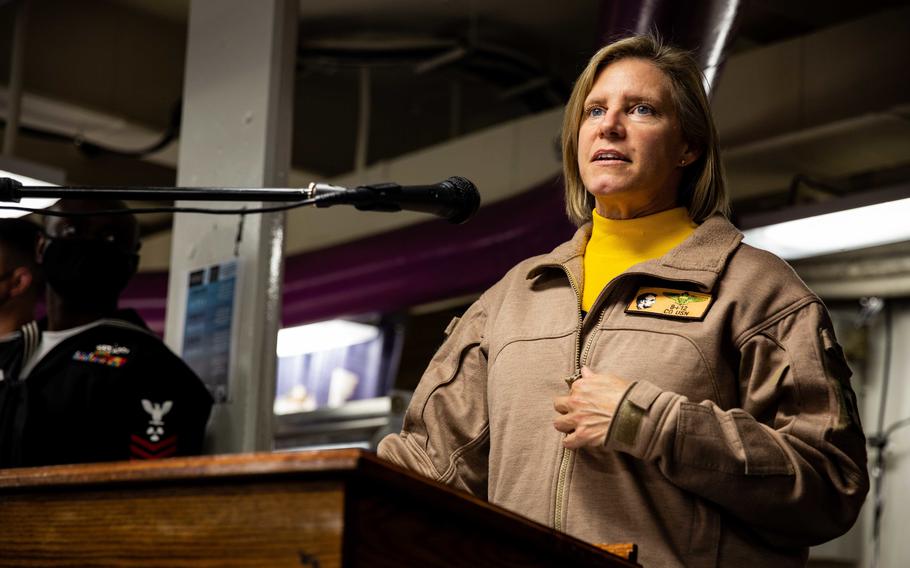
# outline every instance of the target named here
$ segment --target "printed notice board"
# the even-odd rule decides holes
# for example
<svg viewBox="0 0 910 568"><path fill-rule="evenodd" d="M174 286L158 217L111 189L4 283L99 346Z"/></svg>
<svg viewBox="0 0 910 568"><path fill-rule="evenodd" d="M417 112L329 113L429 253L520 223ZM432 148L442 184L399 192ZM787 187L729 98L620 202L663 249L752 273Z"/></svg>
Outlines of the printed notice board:
<svg viewBox="0 0 910 568"><path fill-rule="evenodd" d="M233 260L190 272L188 279L187 303L182 352L184 360L198 374L209 390L217 403L227 401L229 397L228 386L230 359L231 336L237 275L237 261Z"/></svg>

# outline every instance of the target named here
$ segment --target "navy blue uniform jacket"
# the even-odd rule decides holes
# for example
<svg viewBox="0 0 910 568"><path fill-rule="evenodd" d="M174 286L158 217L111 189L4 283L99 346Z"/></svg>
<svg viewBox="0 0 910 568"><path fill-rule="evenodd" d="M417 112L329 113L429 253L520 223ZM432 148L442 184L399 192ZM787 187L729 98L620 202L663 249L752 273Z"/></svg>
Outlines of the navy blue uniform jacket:
<svg viewBox="0 0 910 568"><path fill-rule="evenodd" d="M4 373L0 385L0 467L28 466L135 459L152 459L201 453L206 425L214 401L200 379L147 328L135 312L124 310L63 341L43 357L24 380L19 380L19 372L24 361L37 346L41 326L35 322L25 325L15 337L0 343L0 369Z"/></svg>

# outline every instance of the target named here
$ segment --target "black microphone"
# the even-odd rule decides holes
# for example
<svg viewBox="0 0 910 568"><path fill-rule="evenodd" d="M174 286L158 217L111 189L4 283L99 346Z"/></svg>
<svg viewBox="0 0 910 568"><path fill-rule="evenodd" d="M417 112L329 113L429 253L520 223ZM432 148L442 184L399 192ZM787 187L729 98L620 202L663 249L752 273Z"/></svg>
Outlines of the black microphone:
<svg viewBox="0 0 910 568"><path fill-rule="evenodd" d="M434 185L404 186L394 183L384 183L360 186L351 189L324 184L312 184L309 189L309 195L316 198L315 203L316 207L327 207L338 204L349 204L360 210L394 212L404 210L428 213L443 217L452 223L459 224L469 219L478 210L480 203L480 196L474 184L463 177L454 176Z"/></svg>

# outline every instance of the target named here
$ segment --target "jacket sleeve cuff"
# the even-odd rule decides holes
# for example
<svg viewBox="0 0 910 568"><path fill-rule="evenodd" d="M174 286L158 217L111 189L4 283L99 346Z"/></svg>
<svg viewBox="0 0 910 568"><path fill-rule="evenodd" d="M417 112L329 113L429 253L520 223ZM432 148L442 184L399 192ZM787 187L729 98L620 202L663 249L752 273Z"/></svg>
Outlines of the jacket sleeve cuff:
<svg viewBox="0 0 910 568"><path fill-rule="evenodd" d="M649 381L638 381L627 390L618 407L607 434L605 445L606 449L621 451L640 459L646 459L653 440L658 433L664 416L678 395L664 391Z"/></svg>

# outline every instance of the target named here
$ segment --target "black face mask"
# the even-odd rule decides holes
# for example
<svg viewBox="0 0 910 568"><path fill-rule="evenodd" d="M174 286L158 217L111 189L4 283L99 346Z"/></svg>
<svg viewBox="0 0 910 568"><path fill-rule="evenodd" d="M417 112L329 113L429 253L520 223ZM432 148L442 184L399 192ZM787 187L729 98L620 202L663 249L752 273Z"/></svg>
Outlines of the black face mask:
<svg viewBox="0 0 910 568"><path fill-rule="evenodd" d="M43 268L48 285L63 299L86 306L103 306L116 301L137 268L139 255L125 251L113 242L93 239L57 239L49 238L43 257Z"/></svg>

